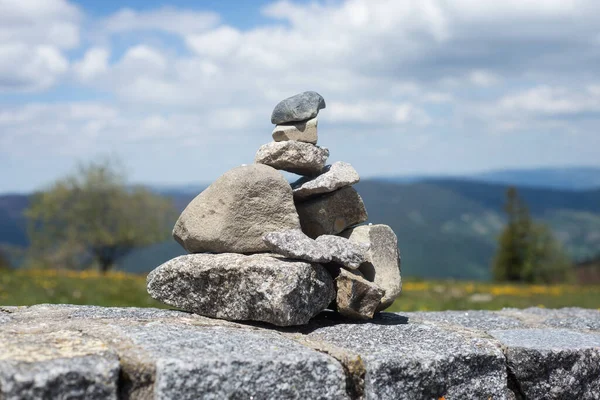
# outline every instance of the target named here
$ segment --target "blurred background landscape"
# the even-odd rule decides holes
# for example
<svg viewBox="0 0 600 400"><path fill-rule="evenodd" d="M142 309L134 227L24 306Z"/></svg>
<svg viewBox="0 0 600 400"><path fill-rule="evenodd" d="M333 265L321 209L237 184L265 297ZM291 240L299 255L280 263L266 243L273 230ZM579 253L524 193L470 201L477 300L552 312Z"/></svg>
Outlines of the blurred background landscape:
<svg viewBox="0 0 600 400"><path fill-rule="evenodd" d="M179 212L214 179L232 167L253 161L253 150L271 139L270 111L279 100L305 90L316 90L328 104L319 116L319 142L333 150L329 162L349 161L362 176L357 188L369 213L369 222L389 224L397 235L402 259L403 294L391 310L467 309L539 306L552 307L573 306L600 308L600 79L598 75L600 10L594 1L572 0L557 2L515 1L499 2L346 1L172 2L158 4L136 1L0 0L0 305L25 305L46 302L109 305L161 306L146 295L145 274L163 262L185 252L169 235ZM509 188L516 193L516 215L507 212ZM528 237L511 241L511 226L532 226L514 234Z"/></svg>

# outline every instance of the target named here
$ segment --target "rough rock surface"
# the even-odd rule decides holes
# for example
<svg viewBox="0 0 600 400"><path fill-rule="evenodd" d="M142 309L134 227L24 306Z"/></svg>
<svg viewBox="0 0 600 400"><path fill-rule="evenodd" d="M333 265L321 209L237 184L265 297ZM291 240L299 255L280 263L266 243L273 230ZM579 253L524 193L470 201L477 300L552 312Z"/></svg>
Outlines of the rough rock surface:
<svg viewBox="0 0 600 400"><path fill-rule="evenodd" d="M515 329L488 332L494 337L499 340L505 349L505 353L508 364L510 376L514 383L515 391L526 398L535 399L548 398L597 399L600 393L600 334L576 332L563 329ZM577 387L574 382L585 382L585 386Z"/></svg>
<svg viewBox="0 0 600 400"><path fill-rule="evenodd" d="M313 119L282 125L277 125L272 133L272 137L276 142L292 140L316 144L318 139L317 127L318 127L318 118L311 118Z"/></svg>
<svg viewBox="0 0 600 400"><path fill-rule="evenodd" d="M376 311L384 294L384 291L372 283L366 280L360 275L341 269L339 275L335 278L336 294L336 308L339 313L347 317L355 319L371 319Z"/></svg>
<svg viewBox="0 0 600 400"><path fill-rule="evenodd" d="M326 234L330 235L337 234L349 227L358 224L367 220L367 213L362 199L354 188L350 187L346 187L335 191L329 194L302 202L296 203L296 206L300 219L301 226L304 233L313 238Z"/></svg>
<svg viewBox="0 0 600 400"><path fill-rule="evenodd" d="M321 245L330 252L332 260L350 269L357 269L366 259L366 254L369 248L365 244L353 242L343 237L331 235L323 235L316 238L316 242Z"/></svg>
<svg viewBox="0 0 600 400"><path fill-rule="evenodd" d="M314 91L307 91L285 99L276 105L272 113L271 120L272 124L283 124L296 121L304 121L316 117L319 111L320 110L326 107L323 97Z"/></svg>
<svg viewBox="0 0 600 400"><path fill-rule="evenodd" d="M193 254L181 256L166 262L148 274L148 292L152 297L169 305L205 316L230 320L246 320L267 322L279 326L285 326L305 324L308 320L327 307L335 296L332 278L323 266L265 254L246 255L227 253L223 254Z"/></svg>
<svg viewBox="0 0 600 400"><path fill-rule="evenodd" d="M270 142L260 147L255 157L255 162L259 164L264 164L279 170L283 170L302 175L313 176L318 174L322 171L329 156L329 150L312 144L296 141L284 141L282 142Z"/></svg>
<svg viewBox="0 0 600 400"><path fill-rule="evenodd" d="M311 339L331 344L359 355L364 363L364 391L367 399L438 399L443 397L449 399L505 399L507 392L506 382L507 378L503 354L499 348L488 340L466 336L460 333L428 325L410 324L410 320L400 315L384 313L375 316L374 320L358 324L335 323L335 320L324 322L317 320L313 324L318 326L320 322L325 326L312 329L309 335Z"/></svg>
<svg viewBox="0 0 600 400"><path fill-rule="evenodd" d="M0 399L24 398L35 391L37 398L94 398L92 393L102 393L102 398L208 399L231 398L357 399L474 398L512 399L522 398L526 390L542 390L550 381L555 385L546 392L529 398L556 398L579 399L598 392L597 360L600 311L574 308L554 310L534 308L524 310L424 312L418 313L378 313L372 321L356 323L332 313L322 313L304 327L274 329L258 324L250 325L208 318L180 311L145 308L112 308L65 305L40 305L31 307L0 307L0 315L8 315L0 325ZM575 325L568 329L554 328L548 324L573 320ZM15 396L14 390L25 386L27 391ZM539 381L545 371L552 380ZM523 375L517 371L531 372Z"/></svg>
<svg viewBox="0 0 600 400"><path fill-rule="evenodd" d="M330 262L332 258L331 252L328 248L307 236L300 229L272 232L265 235L263 239L271 251L289 258L304 260L311 262L324 263Z"/></svg>
<svg viewBox="0 0 600 400"><path fill-rule="evenodd" d="M13 352L20 351L29 361L19 366L0 357L0 399L42 398L55 399L112 399L120 398L143 399L198 399L247 398L276 399L284 398L301 399L346 399L344 368L338 361L271 330L212 319L173 310L108 308L84 306L45 305L19 308L14 314L13 323L0 329L0 337L10 337L11 342L1 342ZM94 344L89 355L80 356L63 349L56 361L39 359L35 355L53 353L45 339L49 335L68 339L57 344L69 349L73 337L80 337L79 350L89 348L91 342L102 343L101 348ZM20 385L24 390L15 395L11 391ZM36 381L29 381L31 371L35 372ZM23 342L31 343L31 347L20 347Z"/></svg>
<svg viewBox="0 0 600 400"><path fill-rule="evenodd" d="M343 162L336 162L331 165L325 166L322 173L315 178L303 177L292 184L294 199L299 200L304 199L325 193L329 193L341 188L352 185L359 182L360 178L357 172L349 163Z"/></svg>
<svg viewBox="0 0 600 400"><path fill-rule="evenodd" d="M369 247L366 257L366 262L359 267L365 278L385 290L385 294L378 309L380 311L390 306L396 298L400 295L402 286L401 281L400 259L397 241L397 237L389 226L379 224L375 225L358 226L345 231L340 235L348 238L351 242L361 243ZM301 223L304 228L303 218L301 214Z"/></svg>
<svg viewBox="0 0 600 400"><path fill-rule="evenodd" d="M262 239L263 234L274 231L299 228L299 220L293 201L291 188L281 173L266 165L254 164L235 168L225 173L194 199L189 204L176 222L173 232L174 238L189 252L231 252L244 253L259 252L268 250Z"/></svg>
<svg viewBox="0 0 600 400"><path fill-rule="evenodd" d="M100 341L84 336L80 332L64 331L47 333L43 331L0 332L0 399L46 398L117 399L117 379L119 375L119 363L117 355L109 350L105 344Z"/></svg>

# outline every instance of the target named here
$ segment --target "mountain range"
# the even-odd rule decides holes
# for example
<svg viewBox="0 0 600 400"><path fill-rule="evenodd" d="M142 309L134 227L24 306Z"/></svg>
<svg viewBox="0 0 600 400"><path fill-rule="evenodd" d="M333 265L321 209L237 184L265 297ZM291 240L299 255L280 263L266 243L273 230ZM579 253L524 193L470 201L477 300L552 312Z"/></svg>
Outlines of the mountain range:
<svg viewBox="0 0 600 400"><path fill-rule="evenodd" d="M599 167L594 175L591 168L573 169L573 177L569 178L565 171L529 171L526 175L516 172L488 173L489 181L479 181L473 176L458 178L438 178L432 177L408 179L376 178L364 179L355 186L365 202L370 223L386 223L397 233L402 260L403 275L427 278L449 278L485 280L489 278L489 266L496 247L496 239L505 224L502 209L508 184L516 184L520 195L527 204L533 217L548 224L574 260L587 258L600 253L600 183L596 183L600 173ZM28 195L0 195L0 246L27 246L23 213L28 203ZM166 260L185 253L183 249L173 240L133 251L119 263L119 268L132 272L147 272ZM172 186L153 189L172 198L177 208L182 210L206 185L187 185L182 188ZM538 181L530 181L536 176L540 177ZM496 182L501 178L509 182Z"/></svg>

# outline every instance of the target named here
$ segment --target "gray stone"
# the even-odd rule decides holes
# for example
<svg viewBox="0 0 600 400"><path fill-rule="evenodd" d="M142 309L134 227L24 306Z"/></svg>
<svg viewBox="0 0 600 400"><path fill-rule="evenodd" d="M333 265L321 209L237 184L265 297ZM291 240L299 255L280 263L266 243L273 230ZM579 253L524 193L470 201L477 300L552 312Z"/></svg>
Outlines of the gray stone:
<svg viewBox="0 0 600 400"><path fill-rule="evenodd" d="M540 398L563 399L597 399L600 392L600 334L583 333L562 329L516 329L508 330L491 331L490 334L502 343L507 361L510 375L514 386L513 390L526 398L536 399Z"/></svg>
<svg viewBox="0 0 600 400"><path fill-rule="evenodd" d="M318 128L318 121L317 117L312 119L283 125L277 125L272 133L272 137L276 142L292 140L316 144L318 139L317 126Z"/></svg>
<svg viewBox="0 0 600 400"><path fill-rule="evenodd" d="M264 164L279 170L283 170L302 175L314 176L318 174L322 171L329 156L329 150L312 144L296 141L284 141L282 142L271 142L260 147L255 158L255 162L259 164Z"/></svg>
<svg viewBox="0 0 600 400"><path fill-rule="evenodd" d="M528 327L518 319L503 315L497 312L491 311L470 310L464 311L450 311L432 312L416 312L404 313L412 322L427 323L432 323L450 329L457 328L465 328L487 332L493 330L521 328Z"/></svg>
<svg viewBox="0 0 600 400"><path fill-rule="evenodd" d="M336 162L331 165L325 166L322 174L314 178L305 177L301 178L292 184L294 199L299 200L304 199L325 193L329 193L341 188L355 184L360 180L359 176L355 169L348 163L342 162Z"/></svg>
<svg viewBox="0 0 600 400"><path fill-rule="evenodd" d="M368 260L358 268L367 280L374 282L376 285L385 290L385 295L382 300L378 311L383 310L391 305L400 294L402 288L400 258L398 248L397 237L389 226L380 224L376 225L360 226L345 231L341 235L347 238L352 242L361 243L369 247L366 258ZM304 227L303 217L300 213L300 218L302 226Z"/></svg>
<svg viewBox="0 0 600 400"><path fill-rule="evenodd" d="M326 107L323 97L314 91L307 91L285 99L276 105L271 116L271 122L274 124L283 124L296 121L304 121L316 117L319 111L320 110Z"/></svg>
<svg viewBox="0 0 600 400"><path fill-rule="evenodd" d="M268 232L289 229L296 229L300 227L297 213L294 206L291 188L281 173L268 166L256 164L235 168L225 173L194 199L189 204L176 222L173 232L174 238L189 252L228 252L247 253L268 251L261 237Z"/></svg>
<svg viewBox="0 0 600 400"><path fill-rule="evenodd" d="M336 292L336 310L344 316L355 319L372 319L375 312L385 292L374 284L369 282L359 275L342 269L335 280Z"/></svg>
<svg viewBox="0 0 600 400"><path fill-rule="evenodd" d="M204 317L173 310L52 305L19 308L15 313L15 322L0 329L0 357L7 354L4 348L25 358L28 362L17 365L0 360L0 379L10 377L0 383L0 399L24 398L116 398L118 385L119 398L144 399L206 399L239 398L346 399L346 381L342 365L332 357L302 345L272 330ZM96 397L91 388L103 382L91 372L106 370L107 361L110 367L111 391ZM85 393L73 390L69 385L77 381L80 371L85 371L89 389ZM7 390L16 388L15 384L28 385L18 396L6 396ZM61 339L57 346L49 347L48 336ZM35 371L37 380L33 382L24 379L31 376L31 371ZM15 338L9 343L5 338L7 332ZM43 392L34 388L48 383ZM59 378L45 381L45 377L54 375ZM65 367L72 373L61 375ZM39 355L50 356L50 360L42 359Z"/></svg>
<svg viewBox="0 0 600 400"><path fill-rule="evenodd" d="M522 320L532 326L539 327L568 328L572 329L596 331L600 331L600 310L576 308L549 309L533 307L521 310L517 309L506 309L502 310L503 314Z"/></svg>
<svg viewBox="0 0 600 400"><path fill-rule="evenodd" d="M368 217L364 204L361 198L354 188L350 187L346 187L335 191L329 194L302 202L295 204L300 218L300 222L303 232L313 238L327 234L337 234L349 227L366 221Z"/></svg>
<svg viewBox="0 0 600 400"><path fill-rule="evenodd" d="M249 256L237 254L192 254L175 258L161 265L148 275L148 292L152 297L169 305L205 316L230 320L243 320L267 322L278 326L301 325L328 306L335 296L332 278L323 266L264 254L258 254Z"/></svg>
<svg viewBox="0 0 600 400"><path fill-rule="evenodd" d="M284 256L288 258L304 260L311 262L324 263L330 262L332 258L330 249L305 235L300 229L296 230L292 230L273 232L266 234L263 239L271 251Z"/></svg>
<svg viewBox="0 0 600 400"><path fill-rule="evenodd" d="M51 399L117 399L117 385L119 374L119 361L117 355L110 351L105 343L73 331L63 331L47 333L42 330L34 333L18 331L0 332L0 398L5 400L14 399L44 398Z"/></svg>
<svg viewBox="0 0 600 400"><path fill-rule="evenodd" d="M332 260L350 269L357 269L361 264L365 262L368 249L367 245L360 243L353 242L343 237L331 235L323 235L316 238L316 242L330 251Z"/></svg>
<svg viewBox="0 0 600 400"><path fill-rule="evenodd" d="M141 326L125 327L122 332L145 353L156 369L154 387L155 398L168 399L222 399L226 398L241 399L288 399L346 399L343 367L333 358L309 349L273 332L221 327L197 327L155 325L151 329Z"/></svg>
<svg viewBox="0 0 600 400"><path fill-rule="evenodd" d="M314 340L327 343L358 354L363 361L365 370L364 381L365 399L437 399L443 397L450 399L504 399L507 395L506 381L507 377L503 354L499 348L488 340L465 336L433 326L408 324L405 318L395 314L383 313L376 315L374 320L358 324L340 323L329 323L322 326L323 320L316 320L311 323L309 337Z"/></svg>

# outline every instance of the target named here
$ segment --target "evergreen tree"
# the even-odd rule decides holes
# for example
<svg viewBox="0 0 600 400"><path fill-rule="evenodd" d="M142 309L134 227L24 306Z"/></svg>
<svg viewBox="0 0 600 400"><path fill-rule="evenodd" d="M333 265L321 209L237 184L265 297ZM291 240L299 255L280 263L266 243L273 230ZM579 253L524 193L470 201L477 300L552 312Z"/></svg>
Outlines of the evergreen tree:
<svg viewBox="0 0 600 400"><path fill-rule="evenodd" d="M550 229L545 225L533 221L525 204L519 197L517 191L514 187L509 187L506 195L507 199L504 209L507 216L507 225L499 238L498 249L493 262L492 272L494 280L501 281L539 283L569 280L572 273L571 263L563 251L560 243L555 240Z"/></svg>

